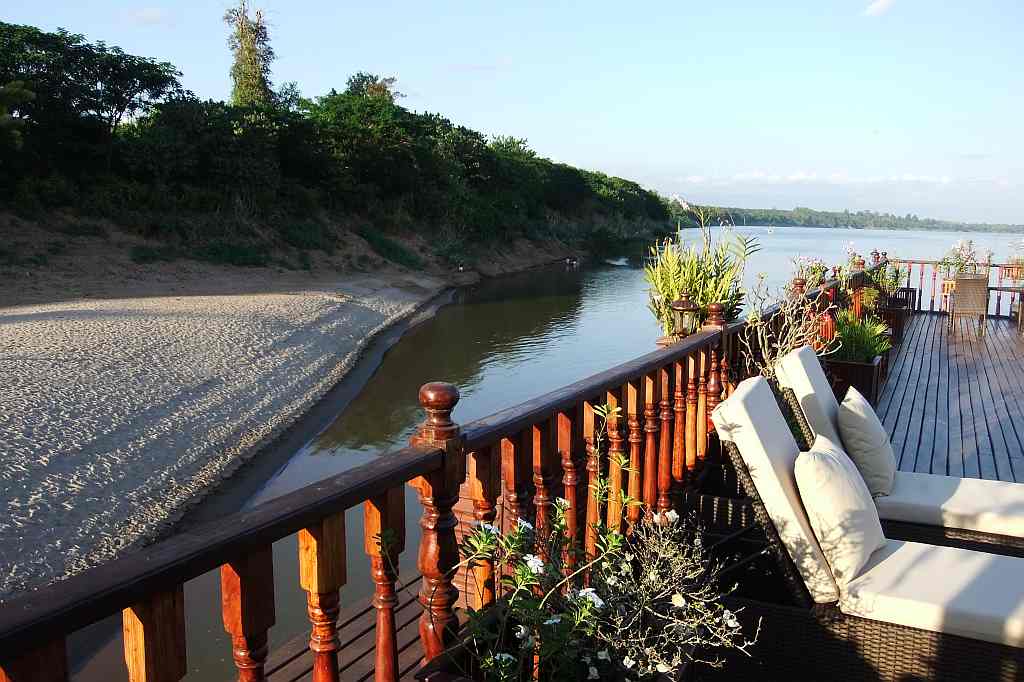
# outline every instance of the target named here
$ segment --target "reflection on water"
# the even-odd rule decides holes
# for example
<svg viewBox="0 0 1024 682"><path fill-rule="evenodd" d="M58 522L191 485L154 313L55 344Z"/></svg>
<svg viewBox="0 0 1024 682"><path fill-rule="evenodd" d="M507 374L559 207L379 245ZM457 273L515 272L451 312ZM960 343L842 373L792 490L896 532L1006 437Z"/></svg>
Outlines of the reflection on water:
<svg viewBox="0 0 1024 682"><path fill-rule="evenodd" d="M351 405L329 427L303 447L246 505L250 507L312 482L366 462L381 453L405 445L421 415L416 400L418 387L427 381L444 380L457 384L463 396L453 416L463 424L650 352L660 331L647 308L647 290L639 264L642 253L632 258L585 269L558 267L490 280L460 293L456 304L442 309L433 319L409 331L385 356L383 363ZM864 255L877 247L893 256L938 259L960 235L952 233L922 233L777 227L771 235L766 228L743 227L739 231L760 236L762 249L749 264L746 285L752 284L761 272L774 290L792 275L791 259L799 255L820 257L830 264L845 260L845 247L850 241ZM233 677L229 642L220 623L218 573L212 572L186 584L187 632L190 670L204 670L203 675L189 674L188 680L221 680ZM271 648L307 631L304 593L298 587L296 540L291 536L274 545L277 624L271 632ZM348 583L343 591L343 604L350 605L369 596L372 584L362 546L362 509L348 512ZM124 679L119 636L76 677L80 679ZM408 539L400 570L405 577L413 574L419 531L419 504L407 488L406 503ZM1010 253L1011 235L971 234L979 248L992 248L999 260Z"/></svg>

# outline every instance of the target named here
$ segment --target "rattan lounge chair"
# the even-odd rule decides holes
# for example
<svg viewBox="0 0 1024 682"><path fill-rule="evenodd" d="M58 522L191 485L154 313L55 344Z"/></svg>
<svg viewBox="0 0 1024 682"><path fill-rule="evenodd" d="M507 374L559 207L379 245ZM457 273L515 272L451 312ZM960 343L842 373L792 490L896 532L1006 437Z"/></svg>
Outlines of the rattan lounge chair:
<svg viewBox="0 0 1024 682"><path fill-rule="evenodd" d="M888 537L930 544L974 549L1024 558L1024 484L897 471L891 494L875 499L883 527ZM778 364L776 372L782 396L799 431L798 445L805 451L819 434L841 444L837 420L839 406L814 350L806 346L788 354Z"/></svg>
<svg viewBox="0 0 1024 682"><path fill-rule="evenodd" d="M1024 680L1024 559L889 539L871 557L864 569L841 587L834 581L818 538L812 531L793 472L799 449L765 379L758 377L742 382L712 415L724 452L731 462L788 590L734 599L745 622L762 619L760 638L752 660L730 659L727 674L749 679L842 680Z"/></svg>
<svg viewBox="0 0 1024 682"><path fill-rule="evenodd" d="M988 274L963 274L956 276L954 289L950 296L949 311L949 330L954 331L954 325L956 317L974 317L979 323L978 334L984 336L986 331L988 304Z"/></svg>

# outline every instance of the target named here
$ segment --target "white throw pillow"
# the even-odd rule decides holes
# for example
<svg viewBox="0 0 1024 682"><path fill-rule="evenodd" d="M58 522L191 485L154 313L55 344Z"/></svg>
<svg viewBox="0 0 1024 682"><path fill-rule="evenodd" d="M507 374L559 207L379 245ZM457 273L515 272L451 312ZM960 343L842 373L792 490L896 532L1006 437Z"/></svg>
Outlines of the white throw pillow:
<svg viewBox="0 0 1024 682"><path fill-rule="evenodd" d="M839 430L843 446L861 474L872 496L876 497L891 494L897 467L894 453L888 435L873 408L857 389L850 387L839 408L838 417Z"/></svg>
<svg viewBox="0 0 1024 682"><path fill-rule="evenodd" d="M866 485L850 459L834 443L819 435L810 451L801 453L795 461L795 476L803 504L817 539L841 592L847 584L858 576L872 554L886 544L876 508Z"/></svg>

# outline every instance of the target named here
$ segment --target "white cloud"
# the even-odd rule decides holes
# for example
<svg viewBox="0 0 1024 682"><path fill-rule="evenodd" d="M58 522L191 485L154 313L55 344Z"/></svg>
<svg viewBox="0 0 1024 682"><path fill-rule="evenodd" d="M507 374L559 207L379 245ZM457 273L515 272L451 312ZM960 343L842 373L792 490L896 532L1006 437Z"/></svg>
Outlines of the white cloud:
<svg viewBox="0 0 1024 682"><path fill-rule="evenodd" d="M159 7L142 7L128 12L128 18L131 23L149 26L171 24L171 16L167 10Z"/></svg>
<svg viewBox="0 0 1024 682"><path fill-rule="evenodd" d="M873 0L864 11L864 16L879 16L887 12L894 4L895 0Z"/></svg>

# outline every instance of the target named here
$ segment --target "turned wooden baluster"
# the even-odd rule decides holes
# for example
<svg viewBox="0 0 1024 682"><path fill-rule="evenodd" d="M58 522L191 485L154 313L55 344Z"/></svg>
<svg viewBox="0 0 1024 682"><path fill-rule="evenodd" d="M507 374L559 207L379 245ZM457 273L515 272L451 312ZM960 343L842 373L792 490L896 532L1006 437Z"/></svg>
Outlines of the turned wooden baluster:
<svg viewBox="0 0 1024 682"><path fill-rule="evenodd" d="M693 472L696 466L699 440L698 425L699 421L698 416L699 392L697 376L699 369L699 352L693 352L687 358L687 384L686 407L685 444L685 470L684 477Z"/></svg>
<svg viewBox="0 0 1024 682"><path fill-rule="evenodd" d="M656 407L657 393L657 372L644 376L644 422L643 427L645 435L643 475L643 500L645 504L646 514L650 515L656 509L658 493L659 462L658 443L659 421Z"/></svg>
<svg viewBox="0 0 1024 682"><path fill-rule="evenodd" d="M520 444L515 439L503 438L500 443L502 476L504 482L503 515L504 522L503 530L507 532L515 527L521 517L525 520L528 495L525 484L525 478L518 454L521 449Z"/></svg>
<svg viewBox="0 0 1024 682"><path fill-rule="evenodd" d="M68 678L68 671L65 639L62 637L26 650L22 649L16 655L12 652L3 652L0 656L0 682L66 682Z"/></svg>
<svg viewBox="0 0 1024 682"><path fill-rule="evenodd" d="M565 573L570 574L576 563L576 548L579 540L578 529L578 517L579 505L578 496L579 476L577 470L576 456L574 452L574 422L569 413L559 411L554 419L555 444L562 468L562 477L563 497L569 505L565 513L568 546L563 561Z"/></svg>
<svg viewBox="0 0 1024 682"><path fill-rule="evenodd" d="M918 297L918 303L917 310L923 310L923 297L924 287L925 267L925 263L920 263L920 272L918 292L917 299ZM858 313L858 319L860 317Z"/></svg>
<svg viewBox="0 0 1024 682"><path fill-rule="evenodd" d="M622 469L621 462L624 456L623 441L620 422L621 418L611 411L607 420L609 497L607 505L607 526L613 529L622 528ZM606 397L606 405L613 410L621 405L619 396L616 391L608 391Z"/></svg>
<svg viewBox="0 0 1024 682"><path fill-rule="evenodd" d="M852 311L855 319L860 320L862 317L862 299L863 289L859 286L852 291Z"/></svg>
<svg viewBox="0 0 1024 682"><path fill-rule="evenodd" d="M719 332L719 342L711 344L706 371L708 375L706 403L704 414L706 418L705 423L705 435L714 432L714 425L711 419L711 414L720 402L722 397L721 369L719 365L719 356L725 357L725 336L724 331L725 325L723 304L717 303L712 303L708 305L709 316L703 330L714 330ZM801 287L801 294L804 293Z"/></svg>
<svg viewBox="0 0 1024 682"><path fill-rule="evenodd" d="M501 460L501 448L500 444L483 451L470 452L467 456L467 476L469 492L473 502L473 512L475 523L494 525L497 513L496 505L500 490L500 478L495 470L499 467ZM496 595L495 586L494 563L492 559L488 558L480 561L473 569L474 608L480 609L494 602Z"/></svg>
<svg viewBox="0 0 1024 682"><path fill-rule="evenodd" d="M709 355L706 346L697 353L698 390L697 395L697 422L695 467L691 471L699 470L703 464L707 449L707 426L708 422L707 383L709 360Z"/></svg>
<svg viewBox="0 0 1024 682"><path fill-rule="evenodd" d="M222 617L224 629L232 637L232 652L239 682L262 682L265 678L264 666L268 652L267 631L275 624L274 580L272 548L268 545L221 566Z"/></svg>
<svg viewBox="0 0 1024 682"><path fill-rule="evenodd" d="M688 407L684 390L687 384L688 370L684 360L675 361L673 368L675 377L673 398L674 406L672 481L672 488L673 506L677 508L681 504L687 469L688 433L689 416Z"/></svg>
<svg viewBox="0 0 1024 682"><path fill-rule="evenodd" d="M792 280L792 290L794 294L798 296L802 296L806 294L806 279L801 277L797 277Z"/></svg>
<svg viewBox="0 0 1024 682"><path fill-rule="evenodd" d="M643 494L641 472L641 450L644 440L639 416L642 410L641 386L639 380L631 380L626 384L627 402L627 413L629 457L628 494L633 501L639 501ZM630 523L635 523L640 517L641 509L634 504L627 509L627 518Z"/></svg>
<svg viewBox="0 0 1024 682"><path fill-rule="evenodd" d="M465 479L465 461L459 427L451 421L451 414L459 399L458 388L448 383L434 382L423 385L419 393L419 400L428 417L411 440L412 445L436 447L446 451L442 470L411 480L410 485L417 490L423 513L420 523L422 531L418 557L418 569L423 577L419 600L423 608L419 626L420 639L426 663L443 653L455 640L457 628L454 606L458 598L458 590L453 586L454 570L458 563L458 547L455 532L457 520L452 510L458 498L460 485Z"/></svg>
<svg viewBox="0 0 1024 682"><path fill-rule="evenodd" d="M997 318L1000 314L1001 308L1001 301L1002 291L996 290L995 315ZM997 270L997 287L1003 287L1004 268L1000 266Z"/></svg>
<svg viewBox="0 0 1024 682"><path fill-rule="evenodd" d="M396 589L399 556L405 548L406 535L405 520L405 491L400 485L364 502L364 550L371 560L371 576L375 586L372 604L376 611L375 646L375 662L374 673L376 682L396 682L399 678L396 619L395 610L398 604Z"/></svg>
<svg viewBox="0 0 1024 682"><path fill-rule="evenodd" d="M129 682L176 682L185 676L187 669L183 587L179 586L170 590L150 594L146 600L124 609L122 621L125 658Z"/></svg>
<svg viewBox="0 0 1024 682"><path fill-rule="evenodd" d="M600 508L596 494L601 471L600 453L595 443L595 421L594 402L588 400L583 403L582 424L582 431L587 451L586 465L588 480L586 512L585 541L585 550L588 560L592 560L597 554L596 542L598 535L597 527L600 521Z"/></svg>
<svg viewBox="0 0 1024 682"><path fill-rule="evenodd" d="M721 392L720 369L718 361L718 353L716 348L712 347L710 353L710 362L709 375L707 387L707 404L706 408L707 418L707 433L714 431L714 426L711 420L711 415L721 400Z"/></svg>
<svg viewBox="0 0 1024 682"><path fill-rule="evenodd" d="M673 416L671 399L671 377L672 365L660 368L657 373L659 400L660 436L658 458L658 484L657 511L664 512L671 508L672 504L670 495L672 487L673 473L672 440L672 422Z"/></svg>
<svg viewBox="0 0 1024 682"><path fill-rule="evenodd" d="M346 548L344 512L339 512L311 525L298 532L298 545L300 576L300 585L307 593L307 613L312 626L310 637L310 649L313 654L313 682L335 682L339 681L338 660L338 651L340 647L337 631L337 621L340 608L339 591L346 581Z"/></svg>
<svg viewBox="0 0 1024 682"><path fill-rule="evenodd" d="M552 472L553 468L549 435L547 424L536 424L529 429L530 448L534 489L535 526L538 537L547 538L550 523L553 500L551 492ZM543 542L538 545L539 554L546 560L547 544Z"/></svg>

